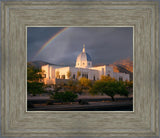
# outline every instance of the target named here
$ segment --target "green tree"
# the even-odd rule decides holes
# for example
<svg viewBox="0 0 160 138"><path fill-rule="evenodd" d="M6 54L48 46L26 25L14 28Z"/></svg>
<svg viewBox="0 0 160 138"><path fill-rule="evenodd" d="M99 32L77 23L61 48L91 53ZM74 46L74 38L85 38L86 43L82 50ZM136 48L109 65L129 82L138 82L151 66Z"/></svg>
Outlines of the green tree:
<svg viewBox="0 0 160 138"><path fill-rule="evenodd" d="M45 92L43 86L45 85L43 83L37 82L27 82L27 92L31 94L33 94L33 96L37 94L41 94L41 93Z"/></svg>
<svg viewBox="0 0 160 138"><path fill-rule="evenodd" d="M125 81L124 84L130 93L131 95L133 92L133 81Z"/></svg>
<svg viewBox="0 0 160 138"><path fill-rule="evenodd" d="M45 93L44 88L44 83L40 82L43 77L42 77L44 73L44 71L41 71L43 70L37 68L29 63L27 65L27 92L34 95L43 93L44 91Z"/></svg>
<svg viewBox="0 0 160 138"><path fill-rule="evenodd" d="M44 77L42 77L44 73L44 71L41 71L43 70L37 68L29 63L27 65L27 80L30 81L34 81L38 82Z"/></svg>
<svg viewBox="0 0 160 138"><path fill-rule="evenodd" d="M69 91L64 91L66 92L57 92L53 94L50 98L60 102L62 103L67 102L73 102L78 96L78 95L74 93Z"/></svg>
<svg viewBox="0 0 160 138"><path fill-rule="evenodd" d="M125 86L122 82L119 82L115 80L114 81L112 80L108 81L104 80L100 80L96 81L93 85L94 86L90 89L90 93L93 94L103 94L101 95L105 94L111 97L113 101L115 100L114 97L116 94L125 95L123 96L128 96L129 93Z"/></svg>
<svg viewBox="0 0 160 138"><path fill-rule="evenodd" d="M133 81L125 81L124 84L125 84L127 88L132 89L133 87Z"/></svg>

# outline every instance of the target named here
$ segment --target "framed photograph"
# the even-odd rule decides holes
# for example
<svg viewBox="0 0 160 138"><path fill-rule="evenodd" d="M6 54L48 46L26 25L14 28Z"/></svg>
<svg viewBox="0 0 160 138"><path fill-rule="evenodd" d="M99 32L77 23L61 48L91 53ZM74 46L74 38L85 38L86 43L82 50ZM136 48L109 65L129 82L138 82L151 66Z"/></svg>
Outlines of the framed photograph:
<svg viewBox="0 0 160 138"><path fill-rule="evenodd" d="M2 2L2 102L2 136L67 136L92 136L96 137L117 136L159 136L158 111L158 105L159 101L158 96L158 2L55 2Z"/></svg>
<svg viewBox="0 0 160 138"><path fill-rule="evenodd" d="M27 27L27 111L133 111L133 27Z"/></svg>

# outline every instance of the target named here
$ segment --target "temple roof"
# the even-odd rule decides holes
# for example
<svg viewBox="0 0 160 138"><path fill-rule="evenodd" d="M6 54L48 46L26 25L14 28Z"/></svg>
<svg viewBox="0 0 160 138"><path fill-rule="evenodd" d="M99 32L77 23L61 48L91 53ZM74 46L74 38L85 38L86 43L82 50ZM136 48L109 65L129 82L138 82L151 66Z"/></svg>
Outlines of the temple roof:
<svg viewBox="0 0 160 138"><path fill-rule="evenodd" d="M89 61L93 61L92 60L90 56L86 51L85 53L85 45L83 45L83 49L81 53L77 56L77 61L87 61L85 60Z"/></svg>

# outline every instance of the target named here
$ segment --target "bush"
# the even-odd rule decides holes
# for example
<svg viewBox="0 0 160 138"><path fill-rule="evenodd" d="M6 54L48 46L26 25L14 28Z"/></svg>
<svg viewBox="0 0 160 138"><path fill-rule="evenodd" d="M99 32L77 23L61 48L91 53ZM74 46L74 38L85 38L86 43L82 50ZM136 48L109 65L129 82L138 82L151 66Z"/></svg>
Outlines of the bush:
<svg viewBox="0 0 160 138"><path fill-rule="evenodd" d="M33 96L37 94L40 94L45 92L44 87L43 89L44 84L43 83L35 82L27 82L27 92L31 94L33 94Z"/></svg>
<svg viewBox="0 0 160 138"><path fill-rule="evenodd" d="M72 92L68 91L64 92L57 92L54 94L53 95L51 98L53 98L53 99L62 103L65 102L73 102L78 96L78 95Z"/></svg>

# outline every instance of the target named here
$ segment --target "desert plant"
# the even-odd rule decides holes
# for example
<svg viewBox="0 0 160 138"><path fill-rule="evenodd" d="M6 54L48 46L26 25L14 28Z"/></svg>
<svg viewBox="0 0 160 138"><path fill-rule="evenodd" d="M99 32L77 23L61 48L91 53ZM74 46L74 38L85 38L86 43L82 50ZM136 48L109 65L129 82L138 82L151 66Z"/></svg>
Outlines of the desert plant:
<svg viewBox="0 0 160 138"><path fill-rule="evenodd" d="M73 102L78 96L78 95L74 93L69 91L64 91L66 92L58 92L54 93L52 97L50 98L54 98L53 99L62 103L67 102Z"/></svg>

